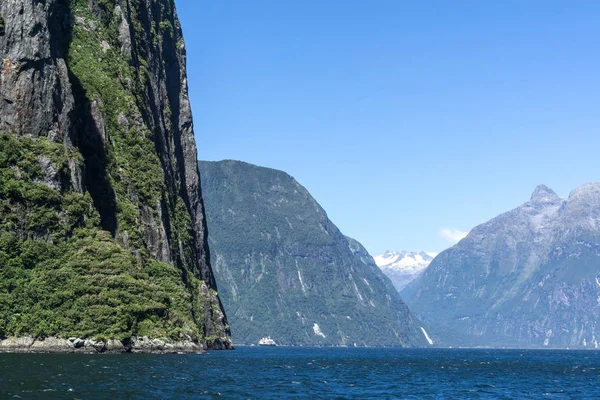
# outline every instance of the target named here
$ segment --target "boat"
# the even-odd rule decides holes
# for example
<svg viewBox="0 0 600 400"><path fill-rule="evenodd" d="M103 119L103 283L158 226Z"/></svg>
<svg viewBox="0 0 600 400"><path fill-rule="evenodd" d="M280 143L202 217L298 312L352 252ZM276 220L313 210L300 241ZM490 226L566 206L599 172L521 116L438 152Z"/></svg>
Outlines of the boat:
<svg viewBox="0 0 600 400"><path fill-rule="evenodd" d="M263 337L258 343L259 346L277 346L276 342L269 336L267 337Z"/></svg>

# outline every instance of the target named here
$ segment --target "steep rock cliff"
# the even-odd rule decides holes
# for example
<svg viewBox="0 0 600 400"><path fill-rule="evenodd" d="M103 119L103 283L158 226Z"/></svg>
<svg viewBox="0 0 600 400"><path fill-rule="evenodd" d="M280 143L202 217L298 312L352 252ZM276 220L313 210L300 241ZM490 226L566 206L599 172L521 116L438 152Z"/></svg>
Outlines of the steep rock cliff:
<svg viewBox="0 0 600 400"><path fill-rule="evenodd" d="M205 197L212 265L231 324L233 337L236 343L255 344L264 336L271 336L277 343L286 345L429 346L418 321L404 303L388 278L382 273L366 250L356 241L343 235L327 216L323 209L304 187L284 172L236 161L200 162L203 190Z"/></svg>
<svg viewBox="0 0 600 400"><path fill-rule="evenodd" d="M122 340L125 345L138 336L183 341L214 348L231 347L227 322L221 307L210 266L191 112L187 92L185 47L173 0L3 0L0 5L0 254L0 336L63 337L72 336Z"/></svg>

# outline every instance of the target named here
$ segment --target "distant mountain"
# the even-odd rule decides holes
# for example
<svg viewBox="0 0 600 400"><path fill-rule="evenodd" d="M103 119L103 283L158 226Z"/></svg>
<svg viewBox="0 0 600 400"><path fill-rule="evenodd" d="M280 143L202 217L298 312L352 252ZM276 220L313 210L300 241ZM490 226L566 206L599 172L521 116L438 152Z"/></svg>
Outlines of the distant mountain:
<svg viewBox="0 0 600 400"><path fill-rule="evenodd" d="M235 344L255 344L263 337L270 336L277 344L292 345L427 346L428 342L417 319L413 316L389 280L377 267L370 255L358 242L343 235L308 191L286 173L237 161L199 162L207 219L212 263L220 296L227 311Z"/></svg>
<svg viewBox="0 0 600 400"><path fill-rule="evenodd" d="M598 347L600 339L600 183L588 183L572 191L567 200L562 199L546 186L537 187L528 202L473 229L465 239L437 256L421 276L406 287L402 293L410 307L426 321L438 324L437 333L444 335L449 343L510 346Z"/></svg>
<svg viewBox="0 0 600 400"><path fill-rule="evenodd" d="M374 257L374 261L381 270L385 274L389 277L397 290L400 291L423 272L438 253L424 252L394 251L394 252L387 251L384 253Z"/></svg>

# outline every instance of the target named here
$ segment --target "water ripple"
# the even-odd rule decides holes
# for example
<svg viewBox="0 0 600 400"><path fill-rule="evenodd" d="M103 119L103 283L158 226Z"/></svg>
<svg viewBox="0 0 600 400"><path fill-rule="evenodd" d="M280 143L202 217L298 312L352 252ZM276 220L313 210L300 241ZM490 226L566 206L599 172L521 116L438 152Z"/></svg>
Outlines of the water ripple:
<svg viewBox="0 0 600 400"><path fill-rule="evenodd" d="M107 398L142 399L154 398L203 399L226 398L257 399L353 398L360 399L444 399L448 398L481 399L537 398L574 399L600 398L600 351L538 351L431 349L394 349L242 348L232 352L212 352L202 355L123 355L119 356L0 354L0 398L97 399Z"/></svg>

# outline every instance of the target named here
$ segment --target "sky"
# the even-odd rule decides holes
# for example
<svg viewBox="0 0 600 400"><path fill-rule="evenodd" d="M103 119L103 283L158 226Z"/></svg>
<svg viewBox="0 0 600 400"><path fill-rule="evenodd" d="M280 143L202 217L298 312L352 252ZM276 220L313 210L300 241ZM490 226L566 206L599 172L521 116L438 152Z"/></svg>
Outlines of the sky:
<svg viewBox="0 0 600 400"><path fill-rule="evenodd" d="M421 250L438 252L452 245L474 227L527 201L537 184L546 184L564 198L579 184L600 179L600 1L517 0L500 1L302 0L176 0L187 48L188 78L199 158L205 160L235 159L286 171L310 191L343 233L360 241L373 256L387 250Z"/></svg>

